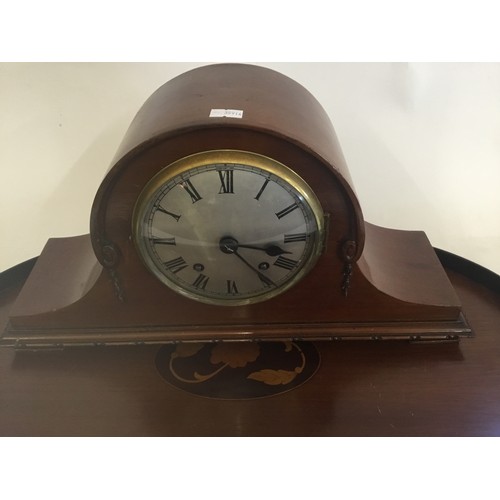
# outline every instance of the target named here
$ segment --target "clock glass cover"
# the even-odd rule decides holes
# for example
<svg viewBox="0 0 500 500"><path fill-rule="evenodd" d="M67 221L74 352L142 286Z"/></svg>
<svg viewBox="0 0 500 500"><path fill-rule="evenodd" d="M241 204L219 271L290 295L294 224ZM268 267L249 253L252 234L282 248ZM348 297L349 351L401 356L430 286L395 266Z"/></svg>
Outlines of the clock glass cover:
<svg viewBox="0 0 500 500"><path fill-rule="evenodd" d="M146 267L163 283L178 293L201 302L223 305L242 305L267 300L289 289L311 270L322 251L324 235L324 215L318 199L304 180L286 166L272 159L253 153L229 150L206 151L183 158L166 167L148 182L137 201L133 217L133 238L137 249Z"/></svg>

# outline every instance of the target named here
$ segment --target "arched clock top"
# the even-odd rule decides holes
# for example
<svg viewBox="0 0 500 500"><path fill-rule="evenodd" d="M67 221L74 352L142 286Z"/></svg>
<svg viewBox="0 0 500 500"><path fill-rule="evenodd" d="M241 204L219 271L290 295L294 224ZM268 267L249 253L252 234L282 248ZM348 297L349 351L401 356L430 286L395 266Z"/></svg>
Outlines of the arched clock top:
<svg viewBox="0 0 500 500"><path fill-rule="evenodd" d="M95 253L103 265L108 264L110 252L115 258L119 250L112 246L108 225L117 223L108 217L108 206L116 195L115 186L122 175L129 169L147 169L144 179L183 157L209 149L239 149L264 155L286 164L298 172L308 183L310 177L320 178L306 163L314 163L317 170L322 170L323 178L330 176L337 183L346 208L344 217L349 228L337 253L343 260L356 261L362 253L364 242L364 220L348 169L330 119L325 111L313 95L297 82L273 70L247 64L217 64L197 68L174 78L161 87L146 101L133 120L117 152L109 170L95 198L91 219L91 234ZM136 183L145 182L138 173L134 178Z"/></svg>

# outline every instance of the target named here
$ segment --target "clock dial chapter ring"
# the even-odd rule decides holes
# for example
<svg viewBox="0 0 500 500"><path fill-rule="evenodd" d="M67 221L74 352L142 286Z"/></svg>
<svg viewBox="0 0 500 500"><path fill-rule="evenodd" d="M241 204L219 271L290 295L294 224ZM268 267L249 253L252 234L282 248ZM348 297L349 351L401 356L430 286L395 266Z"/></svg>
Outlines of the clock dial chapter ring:
<svg viewBox="0 0 500 500"><path fill-rule="evenodd" d="M166 167L150 180L139 197L134 210L132 234L136 248L145 266L162 282L177 293L205 303L223 305L246 305L269 299L289 289L311 270L321 253L324 233L322 208L312 190L300 177L287 167L267 157L242 151L219 150L201 153L184 158Z"/></svg>

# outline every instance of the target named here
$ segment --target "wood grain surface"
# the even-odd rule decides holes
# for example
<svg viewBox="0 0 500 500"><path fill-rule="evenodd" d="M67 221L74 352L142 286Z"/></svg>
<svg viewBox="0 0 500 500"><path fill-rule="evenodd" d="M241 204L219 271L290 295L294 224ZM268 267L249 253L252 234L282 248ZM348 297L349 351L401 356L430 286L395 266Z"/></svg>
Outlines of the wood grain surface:
<svg viewBox="0 0 500 500"><path fill-rule="evenodd" d="M475 266L464 267L456 257L446 269L464 307L465 313L476 335L459 343L439 344L430 343L414 344L404 341L360 341L320 342L316 344L321 356L321 367L310 380L296 389L275 396L253 400L229 401L195 396L167 384L157 371L154 361L160 346L87 347L48 351L16 351L10 348L0 349L0 434L6 436L364 436L500 436L500 287L496 277ZM16 270L3 274L0 295L0 328L4 327L9 309L30 267L28 263Z"/></svg>

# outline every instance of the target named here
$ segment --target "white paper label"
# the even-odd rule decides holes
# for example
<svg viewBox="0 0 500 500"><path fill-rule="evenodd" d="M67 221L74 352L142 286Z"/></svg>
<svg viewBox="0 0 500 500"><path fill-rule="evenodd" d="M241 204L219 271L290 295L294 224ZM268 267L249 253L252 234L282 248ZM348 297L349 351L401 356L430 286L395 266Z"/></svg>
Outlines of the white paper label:
<svg viewBox="0 0 500 500"><path fill-rule="evenodd" d="M214 118L219 118L223 117L230 118L236 118L241 119L243 116L243 110L227 109L211 109L209 117Z"/></svg>

